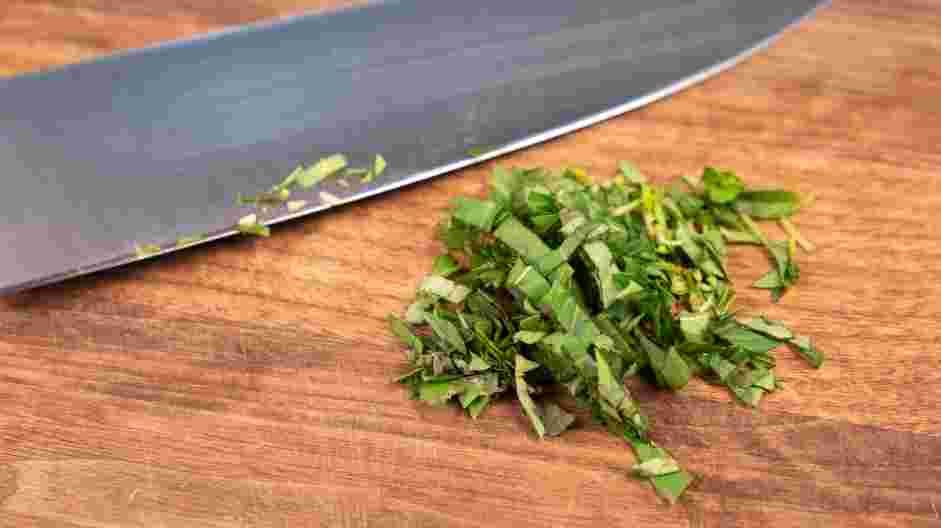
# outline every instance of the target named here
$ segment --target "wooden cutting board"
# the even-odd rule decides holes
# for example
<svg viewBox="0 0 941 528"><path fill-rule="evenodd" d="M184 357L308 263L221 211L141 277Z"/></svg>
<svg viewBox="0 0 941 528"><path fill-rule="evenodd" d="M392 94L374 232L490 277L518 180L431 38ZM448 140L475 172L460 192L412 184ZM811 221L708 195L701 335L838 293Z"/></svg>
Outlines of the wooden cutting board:
<svg viewBox="0 0 941 528"><path fill-rule="evenodd" d="M682 504L670 509L659 505L648 487L627 477L632 458L627 447L582 416L578 429L550 441L535 440L514 403L499 405L474 423L450 408L427 408L387 381L405 368L402 348L387 334L384 315L402 310L438 248L431 240L435 222L452 195L483 192L491 163L277 228L271 240L238 239L0 299L0 525L57 527L334 526L346 527L531 526L941 526L941 330L941 68L941 4L934 0L838 0L766 50L733 69L650 107L498 161L510 165L578 163L601 177L611 174L617 159L631 159L647 172L665 178L698 172L706 163L733 168L750 181L817 193L817 203L797 221L820 251L799 257L804 272L798 288L772 307L764 293L743 288L767 268L759 250L736 249L731 267L742 290L740 308L769 314L817 337L830 359L818 372L782 351L779 370L786 386L754 412L732 403L726 393L696 382L679 394L640 394L644 408L655 419L655 438L704 479ZM213 0L6 0L0 10L0 72L11 74L67 63L115 50L297 11L338 5L328 0L252 0L238 3Z"/></svg>

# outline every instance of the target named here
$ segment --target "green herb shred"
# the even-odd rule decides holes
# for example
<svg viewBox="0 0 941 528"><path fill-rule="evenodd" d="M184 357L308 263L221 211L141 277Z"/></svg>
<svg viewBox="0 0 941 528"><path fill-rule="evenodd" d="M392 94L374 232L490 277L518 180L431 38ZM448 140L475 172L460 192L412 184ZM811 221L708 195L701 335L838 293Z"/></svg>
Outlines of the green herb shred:
<svg viewBox="0 0 941 528"><path fill-rule="evenodd" d="M154 244L135 244L135 253L137 257L142 259L156 254L161 251L161 246Z"/></svg>
<svg viewBox="0 0 941 528"><path fill-rule="evenodd" d="M552 386L561 386L610 431L630 444L638 458L632 473L651 482L657 494L672 504L696 478L649 438L650 424L624 382L637 377L665 390L680 391L694 376L727 388L734 398L749 407L779 388L773 349L788 346L817 369L824 358L810 338L798 335L780 322L761 317L739 318L731 311L735 295L727 269L728 244L753 244L763 246L772 268L755 286L770 290L775 301L800 278L794 248L813 249L789 220L802 206L801 195L783 190L750 190L734 172L707 167L698 181L686 178L668 185L655 185L632 164L621 161L619 174L610 181L595 184L584 170L495 169L488 198L457 197L437 230L446 251L434 260L432 272L422 282L404 320L390 315L391 330L407 345L410 370L396 381L408 386L413 397L435 405L454 402L475 419L502 394L516 398L538 437L556 436L575 423L574 415L539 396ZM789 238L774 241L760 229L757 220L781 221Z"/></svg>
<svg viewBox="0 0 941 528"><path fill-rule="evenodd" d="M270 237L270 228L265 224L272 220L271 210L283 208L289 213L295 213L307 207L309 203L306 199L291 199L294 191L306 191L337 175L360 178L360 183L367 184L386 170L387 162L383 156L376 155L369 168L349 168L347 156L337 153L320 159L308 167L298 166L279 182L266 191L259 192L252 196L236 195L235 206L240 207L251 207L255 211L240 218L230 229L243 234L265 237ZM163 250L159 244L134 244L136 258L142 259L159 253ZM177 250L195 245L207 239L208 235L200 233L179 238L174 245ZM317 194L322 204L333 205L343 202L340 198L327 191L321 191ZM337 178L335 182L339 187L350 188L350 181Z"/></svg>
<svg viewBox="0 0 941 528"><path fill-rule="evenodd" d="M261 223L260 223L256 214L250 214L241 218L236 225L237 230L242 233L266 237L270 236L270 228Z"/></svg>
<svg viewBox="0 0 941 528"><path fill-rule="evenodd" d="M316 184L346 168L348 163L346 156L339 154L334 154L318 161L310 167L304 170L297 175L296 180L297 185L304 189L308 189L312 187Z"/></svg>
<svg viewBox="0 0 941 528"><path fill-rule="evenodd" d="M198 243L202 241L206 238L206 234L199 233L198 234L190 235L179 238L176 243L176 248L182 248L190 246Z"/></svg>
<svg viewBox="0 0 941 528"><path fill-rule="evenodd" d="M347 155L337 153L320 159L308 167L298 166L280 182L273 186L270 191L262 192L250 197L237 195L236 206L254 206L255 212L240 219L233 228L240 233L266 237L270 236L270 228L263 223L260 216L267 216L271 209L283 207L290 213L295 213L307 207L309 203L306 199L291 199L293 191L303 191L311 189L330 177L338 176L347 177L359 177L362 184L368 183L386 169L386 160L380 155L376 155L371 168L350 168ZM317 194L323 204L334 205L343 201L329 191L321 191ZM349 188L351 184L347 180L336 178L335 182L339 187ZM182 241L177 247L182 247Z"/></svg>

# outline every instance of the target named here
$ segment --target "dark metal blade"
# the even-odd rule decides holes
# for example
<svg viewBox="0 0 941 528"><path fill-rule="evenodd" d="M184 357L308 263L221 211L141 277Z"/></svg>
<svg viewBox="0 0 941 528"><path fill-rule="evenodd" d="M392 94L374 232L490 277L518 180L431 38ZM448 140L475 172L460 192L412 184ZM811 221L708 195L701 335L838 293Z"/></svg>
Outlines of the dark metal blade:
<svg viewBox="0 0 941 528"><path fill-rule="evenodd" d="M472 1L404 0L260 25L113 56L53 71L0 80L0 293L39 285L136 260L135 245L157 243L172 251L175 239L195 233L209 233L209 239L225 236L247 209L233 206L236 194L252 195L273 185L298 165L338 151L364 163L380 152L389 160L389 170L366 186L323 188L345 201L363 198L543 141L648 103L709 76L764 45L782 29L807 15L818 0L478 0ZM268 220L275 222L328 207L315 190L304 196L312 205L292 214L280 209ZM471 147L489 147L486 157L468 158Z"/></svg>

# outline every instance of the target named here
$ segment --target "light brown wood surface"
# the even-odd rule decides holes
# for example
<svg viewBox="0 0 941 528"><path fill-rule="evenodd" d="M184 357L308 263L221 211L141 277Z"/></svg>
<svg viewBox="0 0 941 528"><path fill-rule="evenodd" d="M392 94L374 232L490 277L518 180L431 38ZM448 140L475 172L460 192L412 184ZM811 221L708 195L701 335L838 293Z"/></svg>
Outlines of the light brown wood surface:
<svg viewBox="0 0 941 528"><path fill-rule="evenodd" d="M490 163L277 228L271 240L232 239L150 262L0 299L0 525L56 527L335 526L344 527L535 526L792 526L941 526L941 264L941 3L934 0L839 0L759 54L731 70L659 103L498 162L510 165L578 163L600 175L610 175L618 159L633 159L644 171L666 177L695 173L707 164L733 168L750 181L815 192L818 200L797 222L821 249L799 258L804 271L799 287L773 307L763 293L743 287L767 268L760 252L746 247L733 252L734 279L742 285L741 308L765 312L815 336L830 358L819 372L781 351L779 371L786 387L753 412L732 403L726 393L696 382L678 395L642 393L643 408L655 419L655 438L704 479L684 503L670 510L658 504L651 489L627 476L633 460L627 447L581 415L578 429L548 442L535 439L513 403L500 404L474 423L452 409L420 406L387 381L404 368L403 349L387 334L384 315L402 310L437 250L432 226L452 195L483 192ZM114 50L335 3L325 0L6 0L0 7L0 73L11 74L67 63Z"/></svg>

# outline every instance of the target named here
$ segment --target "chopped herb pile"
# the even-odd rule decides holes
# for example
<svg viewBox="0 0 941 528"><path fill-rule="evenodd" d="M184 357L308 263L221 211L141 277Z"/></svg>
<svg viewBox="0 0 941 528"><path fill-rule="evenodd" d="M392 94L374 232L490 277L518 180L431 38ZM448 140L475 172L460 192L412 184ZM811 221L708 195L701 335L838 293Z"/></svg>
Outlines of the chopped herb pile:
<svg viewBox="0 0 941 528"><path fill-rule="evenodd" d="M574 423L574 417L554 403L540 401L539 395L551 386L561 385L600 422L631 445L637 457L634 474L651 482L659 496L674 503L694 478L648 436L650 425L623 382L635 376L663 389L680 390L695 376L726 388L742 403L751 407L779 387L772 350L785 344L818 368L824 359L809 337L798 335L781 323L763 317L739 318L730 310L735 296L726 268L727 245L737 243L756 244L766 249L772 269L753 286L770 290L773 301L778 299L800 278L794 247L812 248L788 219L807 201L791 191L750 189L732 172L706 168L699 182L687 178L666 187L651 183L633 166L624 162L614 180L596 185L582 170L495 170L488 199L457 197L438 234L447 251L434 260L432 273L422 281L404 320L390 315L392 331L406 343L411 370L397 380L410 388L413 397L431 404L457 403L474 419L502 394L514 395L539 437L558 435ZM778 220L790 238L783 241L770 240L755 220Z"/></svg>

